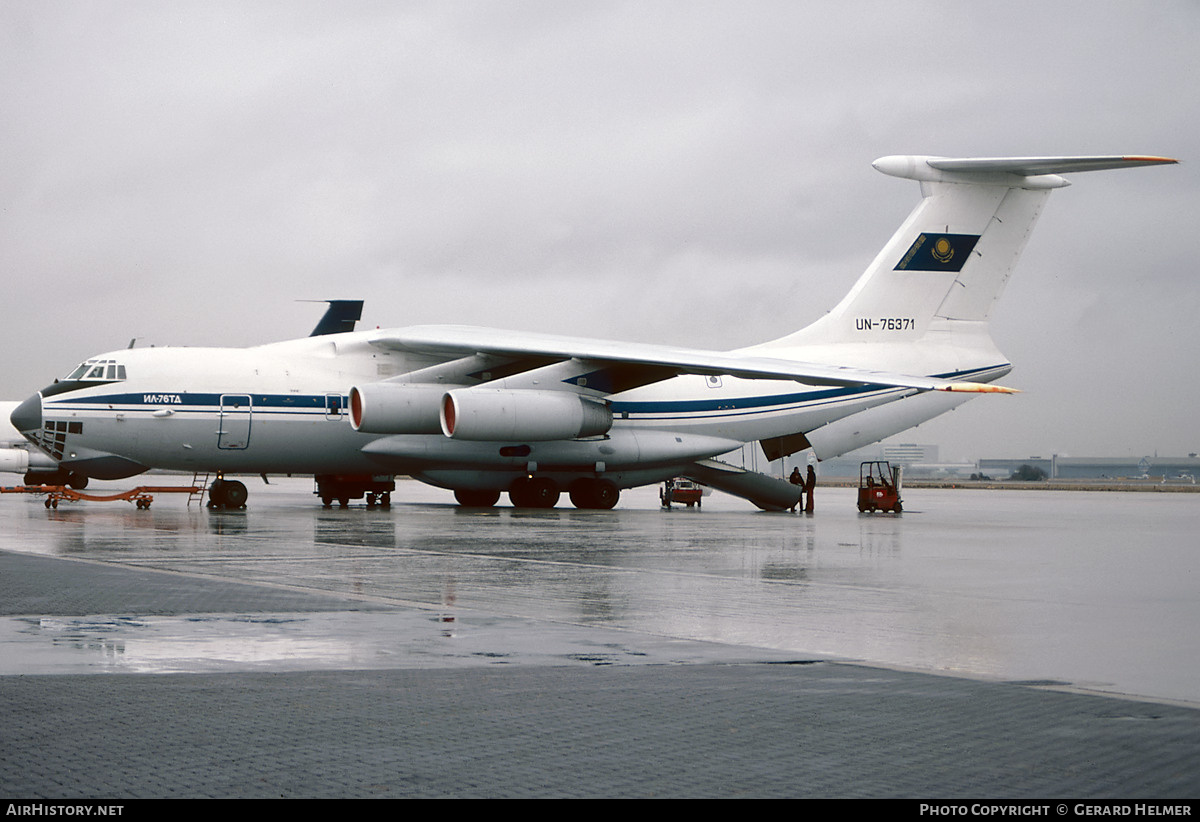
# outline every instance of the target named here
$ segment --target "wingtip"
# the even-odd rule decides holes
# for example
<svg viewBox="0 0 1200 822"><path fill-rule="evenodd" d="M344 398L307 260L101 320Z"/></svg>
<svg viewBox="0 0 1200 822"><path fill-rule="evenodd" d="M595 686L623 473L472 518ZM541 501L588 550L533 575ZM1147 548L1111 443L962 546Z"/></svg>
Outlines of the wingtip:
<svg viewBox="0 0 1200 822"><path fill-rule="evenodd" d="M941 389L948 392L1014 394L1022 392L1018 389L997 385L983 383L965 382L958 382L949 384Z"/></svg>
<svg viewBox="0 0 1200 822"><path fill-rule="evenodd" d="M1132 163L1151 164L1177 164L1181 161L1177 159L1168 157L1145 155L1127 155L1122 158Z"/></svg>

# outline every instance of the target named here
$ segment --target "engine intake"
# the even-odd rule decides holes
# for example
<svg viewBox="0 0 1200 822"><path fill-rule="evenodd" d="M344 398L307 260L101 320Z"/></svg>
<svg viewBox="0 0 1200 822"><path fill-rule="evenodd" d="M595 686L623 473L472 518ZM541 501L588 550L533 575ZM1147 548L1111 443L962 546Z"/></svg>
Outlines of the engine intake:
<svg viewBox="0 0 1200 822"><path fill-rule="evenodd" d="M441 400L440 427L445 436L455 439L478 441L547 441L603 435L612 428L612 411L606 403L565 391L510 390L470 388L448 391Z"/></svg>

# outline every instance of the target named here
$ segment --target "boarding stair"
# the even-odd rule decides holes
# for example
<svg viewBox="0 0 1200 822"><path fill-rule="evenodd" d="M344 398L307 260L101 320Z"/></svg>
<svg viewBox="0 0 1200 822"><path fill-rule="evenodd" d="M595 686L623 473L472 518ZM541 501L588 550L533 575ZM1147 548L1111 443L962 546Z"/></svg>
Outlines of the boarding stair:
<svg viewBox="0 0 1200 822"><path fill-rule="evenodd" d="M187 505L189 508L194 500L198 503L202 503L208 488L211 472L202 472L196 471L193 477L192 490L188 498Z"/></svg>

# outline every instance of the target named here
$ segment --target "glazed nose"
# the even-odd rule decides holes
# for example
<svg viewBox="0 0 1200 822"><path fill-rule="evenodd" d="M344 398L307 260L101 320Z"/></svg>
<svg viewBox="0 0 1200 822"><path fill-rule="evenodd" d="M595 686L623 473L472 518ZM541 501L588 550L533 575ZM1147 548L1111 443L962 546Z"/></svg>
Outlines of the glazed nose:
<svg viewBox="0 0 1200 822"><path fill-rule="evenodd" d="M35 394L20 404L10 415L10 421L17 430L23 433L41 430L42 426L42 398L40 394Z"/></svg>

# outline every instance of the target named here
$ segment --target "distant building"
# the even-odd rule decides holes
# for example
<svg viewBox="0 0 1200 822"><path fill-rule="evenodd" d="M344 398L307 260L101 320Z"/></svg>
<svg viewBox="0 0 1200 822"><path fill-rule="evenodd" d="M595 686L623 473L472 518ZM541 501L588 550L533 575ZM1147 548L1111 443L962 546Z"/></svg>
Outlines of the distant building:
<svg viewBox="0 0 1200 822"><path fill-rule="evenodd" d="M941 463L938 445L882 442L818 463L816 472L823 477L858 478L860 464L865 461L885 460L904 467L906 478L969 478L975 474L998 480L1007 479L1025 465L1041 471L1049 479L1127 479L1142 478L1189 482L1200 476L1200 455L1193 453L1179 457L1074 457L1037 455L1014 458L986 458L970 463ZM784 476L795 466L802 467L815 459L810 450L799 452L780 461L766 463L756 446L751 445L724 457L726 461L777 476Z"/></svg>
<svg viewBox="0 0 1200 822"><path fill-rule="evenodd" d="M904 443L900 444L882 444L881 449L881 458L890 462L904 465L921 464L935 464L939 462L939 446L931 445Z"/></svg>
<svg viewBox="0 0 1200 822"><path fill-rule="evenodd" d="M1049 458L1034 456L1023 458L979 459L979 472L995 479L1007 478L1024 464L1041 469L1049 479L1106 479L1152 477L1170 479L1195 477L1200 471L1200 458L1193 454L1186 457L1065 457L1054 455Z"/></svg>
<svg viewBox="0 0 1200 822"><path fill-rule="evenodd" d="M900 443L883 443L873 445L821 462L817 470L821 476L858 478L860 464L865 461L886 460L892 464L904 467L907 476L967 476L975 470L975 464L939 464L939 446L928 444Z"/></svg>
<svg viewBox="0 0 1200 822"><path fill-rule="evenodd" d="M1055 457L1030 456L1030 457L1019 458L979 459L978 464L978 474L993 479L1006 479L1026 465L1039 470L1048 478L1055 478L1054 469Z"/></svg>

